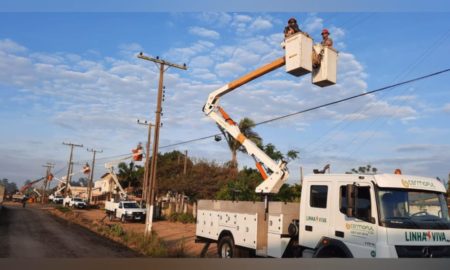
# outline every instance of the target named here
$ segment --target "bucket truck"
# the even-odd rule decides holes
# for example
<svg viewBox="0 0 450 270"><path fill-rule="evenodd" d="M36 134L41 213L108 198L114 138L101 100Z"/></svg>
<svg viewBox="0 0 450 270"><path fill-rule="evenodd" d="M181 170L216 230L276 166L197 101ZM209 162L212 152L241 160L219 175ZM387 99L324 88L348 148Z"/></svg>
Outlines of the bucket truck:
<svg viewBox="0 0 450 270"><path fill-rule="evenodd" d="M196 230L197 242L205 242L205 252L210 243L217 243L218 255L223 258L256 256L281 258L288 257L315 257L379 258L420 257L450 257L450 222L447 205L444 195L446 191L442 183L436 179L410 175L392 174L369 175L359 174L327 174L321 173L307 176L303 179L300 203L269 202L268 194L277 193L288 178L289 174L285 161L275 162L251 141L242 134L238 126L218 103L220 98L241 86L282 66L286 66L286 72L296 76L301 76L312 72L312 83L322 87L336 83L337 52L331 48L313 44L311 38L301 32L285 39L285 56L274 61L212 92L208 97L203 111L242 145L254 160L263 180L261 184L256 187L255 192L264 195L264 202L215 201L199 200L198 205ZM312 67L312 50L321 53L321 63Z"/></svg>
<svg viewBox="0 0 450 270"><path fill-rule="evenodd" d="M19 202L26 198L27 197L24 193L35 184L40 182L44 180L45 178L46 177L42 177L22 186L18 192L12 196L12 200L18 202ZM40 197L41 196L34 188L33 191L34 192Z"/></svg>
<svg viewBox="0 0 450 270"><path fill-rule="evenodd" d="M131 158L135 161L141 161L143 153L142 146L139 144L136 148L132 150L133 154L124 158L106 163L105 162L105 167L109 172L116 186L118 187L119 199L111 198L111 200L105 202L105 211L108 216L110 221L116 219L120 219L123 223L129 220L145 222L146 210L139 205L136 201L127 200L127 195L120 183L117 176L114 171L114 166L123 161Z"/></svg>

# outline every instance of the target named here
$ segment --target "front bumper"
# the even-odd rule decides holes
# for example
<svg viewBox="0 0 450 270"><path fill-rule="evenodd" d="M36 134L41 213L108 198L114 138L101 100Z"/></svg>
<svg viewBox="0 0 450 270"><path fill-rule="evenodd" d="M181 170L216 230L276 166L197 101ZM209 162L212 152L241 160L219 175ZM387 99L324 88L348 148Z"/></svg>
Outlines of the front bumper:
<svg viewBox="0 0 450 270"><path fill-rule="evenodd" d="M131 221L145 221L145 219L146 215L143 213L138 212L138 213L125 214L125 219Z"/></svg>

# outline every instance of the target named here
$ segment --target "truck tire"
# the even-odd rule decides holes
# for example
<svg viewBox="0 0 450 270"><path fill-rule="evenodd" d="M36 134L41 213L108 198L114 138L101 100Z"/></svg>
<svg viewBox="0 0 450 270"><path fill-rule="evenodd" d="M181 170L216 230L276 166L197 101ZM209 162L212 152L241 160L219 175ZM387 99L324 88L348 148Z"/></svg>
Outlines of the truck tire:
<svg viewBox="0 0 450 270"><path fill-rule="evenodd" d="M113 221L114 220L114 216L113 213L108 213L108 217L109 221Z"/></svg>
<svg viewBox="0 0 450 270"><path fill-rule="evenodd" d="M122 215L121 218L121 222L124 223L126 222L125 215Z"/></svg>
<svg viewBox="0 0 450 270"><path fill-rule="evenodd" d="M218 254L220 258L234 258L236 254L236 248L234 244L233 238L230 236L226 235L226 236L221 237L218 243Z"/></svg>

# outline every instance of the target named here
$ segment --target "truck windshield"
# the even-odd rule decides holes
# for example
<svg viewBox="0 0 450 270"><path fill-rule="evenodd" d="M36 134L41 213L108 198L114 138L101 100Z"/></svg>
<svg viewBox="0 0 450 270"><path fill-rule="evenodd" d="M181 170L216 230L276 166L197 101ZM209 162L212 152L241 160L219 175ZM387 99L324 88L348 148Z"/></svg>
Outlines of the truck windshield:
<svg viewBox="0 0 450 270"><path fill-rule="evenodd" d="M422 191L398 189L380 189L378 192L380 223L381 221L382 226L394 228L437 229L450 229L450 221L445 197L442 193Z"/></svg>
<svg viewBox="0 0 450 270"><path fill-rule="evenodd" d="M123 207L126 208L140 208L138 204L136 203L123 203Z"/></svg>

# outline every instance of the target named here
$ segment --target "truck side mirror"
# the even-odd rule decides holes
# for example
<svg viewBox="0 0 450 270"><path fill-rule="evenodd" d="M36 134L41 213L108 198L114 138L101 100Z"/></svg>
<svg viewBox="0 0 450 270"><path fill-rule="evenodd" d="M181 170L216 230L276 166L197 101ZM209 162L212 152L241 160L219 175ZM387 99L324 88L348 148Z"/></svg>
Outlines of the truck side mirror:
<svg viewBox="0 0 450 270"><path fill-rule="evenodd" d="M347 211L346 215L349 217L354 217L354 212L356 200L355 199L355 192L356 186L353 184L347 184L346 189L347 197L346 195L347 201Z"/></svg>

